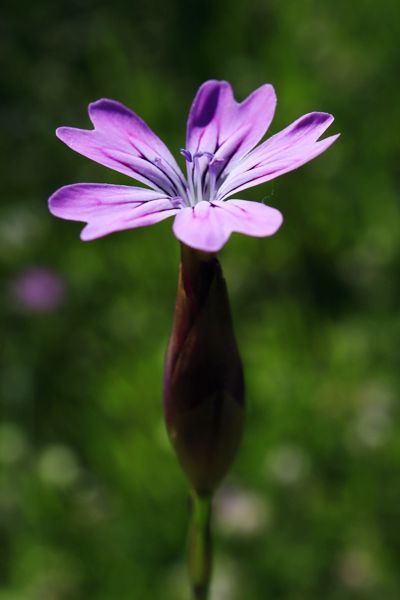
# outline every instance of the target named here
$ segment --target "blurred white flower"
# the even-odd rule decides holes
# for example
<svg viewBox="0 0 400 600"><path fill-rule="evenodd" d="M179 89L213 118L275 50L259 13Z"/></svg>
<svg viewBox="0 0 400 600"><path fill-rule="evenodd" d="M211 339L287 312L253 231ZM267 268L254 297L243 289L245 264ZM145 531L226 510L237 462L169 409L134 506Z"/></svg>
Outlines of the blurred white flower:
<svg viewBox="0 0 400 600"><path fill-rule="evenodd" d="M68 447L61 445L51 445L44 449L39 457L37 466L40 479L45 483L56 487L63 488L68 487L77 482L80 474L80 469L74 453Z"/></svg>
<svg viewBox="0 0 400 600"><path fill-rule="evenodd" d="M232 488L225 486L217 494L215 498L214 509L215 521L216 525L221 531L227 535L232 535L248 537L262 533L269 526L271 519L271 509L268 503L260 496L254 493L238 488Z"/></svg>
<svg viewBox="0 0 400 600"><path fill-rule="evenodd" d="M231 561L226 560L217 561L215 571L211 582L210 593L210 600L241 600L244 598L243 594L244 590L243 579L239 565Z"/></svg>
<svg viewBox="0 0 400 600"><path fill-rule="evenodd" d="M372 556L367 550L359 548L349 548L340 558L338 568L339 577L342 583L347 587L355 591L365 590L371 587L376 583L377 577L377 569Z"/></svg>
<svg viewBox="0 0 400 600"><path fill-rule="evenodd" d="M42 217L29 210L19 207L17 208L9 208L2 212L0 223L0 255L6 256L13 252L30 246L43 232L43 221Z"/></svg>
<svg viewBox="0 0 400 600"><path fill-rule="evenodd" d="M283 445L271 450L267 455L264 462L264 467L266 475L273 478L279 483L285 485L293 485L299 482L307 476L310 468L310 462L307 454L300 446L292 445Z"/></svg>
<svg viewBox="0 0 400 600"><path fill-rule="evenodd" d="M209 596L209 600L242 600L245 598L244 591L245 587L241 570L239 565L225 558L217 555L214 561L213 575L210 588ZM174 566L168 573L165 582L169 595L177 600L186 600L190 595L189 584L187 576L187 569L186 565L180 564Z"/></svg>
<svg viewBox="0 0 400 600"><path fill-rule="evenodd" d="M359 406L354 420L350 427L349 436L350 442L359 444L368 448L377 448L385 443L392 427L393 422L391 412L393 401L393 395L390 389L386 386L373 382L363 388L359 397Z"/></svg>

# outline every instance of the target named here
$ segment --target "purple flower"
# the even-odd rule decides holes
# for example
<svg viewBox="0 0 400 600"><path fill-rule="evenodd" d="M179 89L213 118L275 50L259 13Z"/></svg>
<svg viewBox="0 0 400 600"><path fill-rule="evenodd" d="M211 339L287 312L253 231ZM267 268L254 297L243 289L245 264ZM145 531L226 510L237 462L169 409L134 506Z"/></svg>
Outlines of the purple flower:
<svg viewBox="0 0 400 600"><path fill-rule="evenodd" d="M57 136L72 149L103 165L129 176L147 186L143 187L85 183L66 186L54 193L49 200L50 212L59 217L88 223L81 233L82 240L92 240L113 232L153 224L175 215L173 230L176 237L189 247L208 252L215 252L221 249L233 231L257 237L273 235L282 224L282 214L277 210L260 203L237 199L237 194L245 189L265 182L297 168L321 154L337 139L336 135L317 141L333 121L331 114L315 112L304 115L286 128L255 147L267 131L275 112L276 98L273 87L265 83L241 103L235 101L231 87L227 82L210 80L201 86L194 100L188 117L186 148L181 150L187 166L186 178L169 150L140 117L118 102L104 98L89 105L89 115L95 129L90 130L62 127L57 130Z"/></svg>
<svg viewBox="0 0 400 600"><path fill-rule="evenodd" d="M34 267L26 270L19 274L11 284L10 289L11 294L18 304L25 308L34 312L49 312L54 310L62 303L65 293L65 286L63 280L54 272L49 269L42 267Z"/></svg>

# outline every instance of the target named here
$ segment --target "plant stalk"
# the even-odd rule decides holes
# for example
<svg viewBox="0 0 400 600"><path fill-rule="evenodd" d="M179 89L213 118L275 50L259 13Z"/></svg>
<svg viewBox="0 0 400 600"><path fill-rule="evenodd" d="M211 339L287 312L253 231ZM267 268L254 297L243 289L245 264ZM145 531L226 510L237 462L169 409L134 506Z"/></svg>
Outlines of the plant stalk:
<svg viewBox="0 0 400 600"><path fill-rule="evenodd" d="M211 528L211 496L199 496L196 492L192 492L192 511L189 535L188 563L191 588L193 600L207 600L208 596L212 569L212 551Z"/></svg>

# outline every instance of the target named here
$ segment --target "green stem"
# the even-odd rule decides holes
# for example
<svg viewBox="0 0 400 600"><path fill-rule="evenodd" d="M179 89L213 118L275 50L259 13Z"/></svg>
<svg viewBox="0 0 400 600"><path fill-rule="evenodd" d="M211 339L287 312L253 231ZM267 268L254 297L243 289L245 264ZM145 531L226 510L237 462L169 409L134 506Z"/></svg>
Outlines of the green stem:
<svg viewBox="0 0 400 600"><path fill-rule="evenodd" d="M207 600L212 568L211 520L211 497L207 496L200 496L193 492L192 495L192 517L189 534L189 571L193 600Z"/></svg>

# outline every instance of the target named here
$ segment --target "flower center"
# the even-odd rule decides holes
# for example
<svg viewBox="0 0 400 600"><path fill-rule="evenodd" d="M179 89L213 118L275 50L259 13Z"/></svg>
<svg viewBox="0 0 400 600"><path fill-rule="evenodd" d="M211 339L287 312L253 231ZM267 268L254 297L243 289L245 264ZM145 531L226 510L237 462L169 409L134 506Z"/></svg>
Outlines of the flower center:
<svg viewBox="0 0 400 600"><path fill-rule="evenodd" d="M212 202L216 198L217 184L217 179L222 170L225 160L217 157L212 153L206 151L193 153L186 149L181 149L180 152L185 158L187 165L187 177L188 191L187 195L191 207L202 201Z"/></svg>

